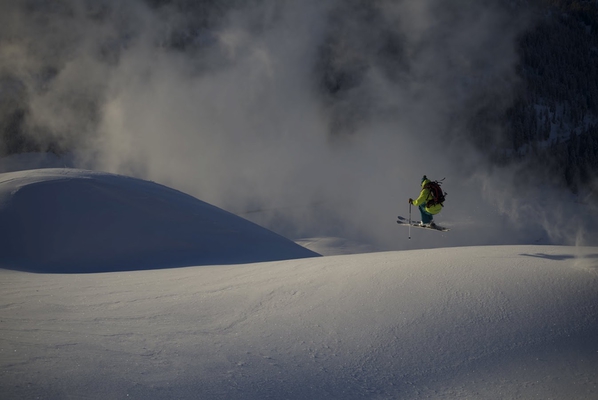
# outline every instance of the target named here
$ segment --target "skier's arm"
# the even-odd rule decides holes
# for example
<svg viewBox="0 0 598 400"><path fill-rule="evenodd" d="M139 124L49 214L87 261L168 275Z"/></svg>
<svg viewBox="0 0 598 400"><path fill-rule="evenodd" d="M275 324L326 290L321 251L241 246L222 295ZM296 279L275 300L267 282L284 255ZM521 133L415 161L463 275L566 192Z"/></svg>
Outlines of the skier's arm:
<svg viewBox="0 0 598 400"><path fill-rule="evenodd" d="M426 203L428 199L429 195L429 190L427 189L423 189L420 193L419 197L417 199L413 200L412 204L416 206L419 206Z"/></svg>

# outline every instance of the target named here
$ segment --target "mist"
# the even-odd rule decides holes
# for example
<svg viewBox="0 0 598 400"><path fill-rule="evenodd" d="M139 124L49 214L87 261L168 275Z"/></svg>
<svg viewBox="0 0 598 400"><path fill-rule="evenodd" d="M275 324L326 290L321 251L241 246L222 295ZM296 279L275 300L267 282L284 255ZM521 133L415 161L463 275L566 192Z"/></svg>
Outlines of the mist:
<svg viewBox="0 0 598 400"><path fill-rule="evenodd" d="M521 187L514 183L518 168L494 169L479 149L482 142L491 145L501 140L501 130L488 124L478 133L469 122L482 111L498 115L508 107L517 84L515 39L532 21L496 1L393 1L277 0L213 2L157 1L3 1L0 62L2 78L19 83L19 101L27 104L26 133L38 143L57 143L74 156L73 166L129 175L166 184L292 238L338 236L370 243L380 250L482 244L542 243L595 244L589 218L576 217L581 212L570 196L551 188ZM446 178L442 187L448 192L446 207L436 219L454 227L447 236L423 231L406 241L406 228L395 226L395 215L408 215L408 197L417 197L423 174L433 179ZM412 210L414 220L419 218L417 209Z"/></svg>

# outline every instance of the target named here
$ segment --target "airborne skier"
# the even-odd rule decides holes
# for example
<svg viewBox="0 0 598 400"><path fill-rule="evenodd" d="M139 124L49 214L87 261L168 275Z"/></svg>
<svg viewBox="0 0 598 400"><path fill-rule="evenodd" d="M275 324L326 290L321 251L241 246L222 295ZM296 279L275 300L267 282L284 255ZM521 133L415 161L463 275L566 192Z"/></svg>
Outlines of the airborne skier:
<svg viewBox="0 0 598 400"><path fill-rule="evenodd" d="M409 203L419 207L421 215L421 221L420 226L431 227L435 228L436 226L433 220L433 216L437 214L442 210L445 194L441 189L438 182L434 181L431 181L424 175L421 182L421 191L419 197L414 200L409 197Z"/></svg>

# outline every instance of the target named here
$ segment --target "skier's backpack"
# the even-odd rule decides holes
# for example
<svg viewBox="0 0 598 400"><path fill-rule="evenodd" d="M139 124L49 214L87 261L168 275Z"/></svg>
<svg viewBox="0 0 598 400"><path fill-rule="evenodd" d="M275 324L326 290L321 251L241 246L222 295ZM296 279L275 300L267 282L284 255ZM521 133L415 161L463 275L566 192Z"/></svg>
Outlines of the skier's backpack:
<svg viewBox="0 0 598 400"><path fill-rule="evenodd" d="M436 181L431 181L423 187L429 189L430 194L426 206L429 207L439 204L443 206L447 193L442 190L440 186L442 182Z"/></svg>

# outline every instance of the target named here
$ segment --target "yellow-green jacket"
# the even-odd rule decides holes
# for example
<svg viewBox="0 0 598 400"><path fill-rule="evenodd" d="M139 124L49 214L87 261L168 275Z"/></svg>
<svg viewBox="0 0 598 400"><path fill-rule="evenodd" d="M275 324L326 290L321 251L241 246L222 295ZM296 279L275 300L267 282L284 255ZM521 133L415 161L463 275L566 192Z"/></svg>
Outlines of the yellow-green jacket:
<svg viewBox="0 0 598 400"><path fill-rule="evenodd" d="M434 205L430 207L426 206L426 204L432 197L429 189L425 188L425 185L431 181L428 179L426 179L421 183L422 189L418 198L413 200L412 204L416 206L425 205L425 211L430 214L434 215L439 213L442 209L442 205L438 204Z"/></svg>

